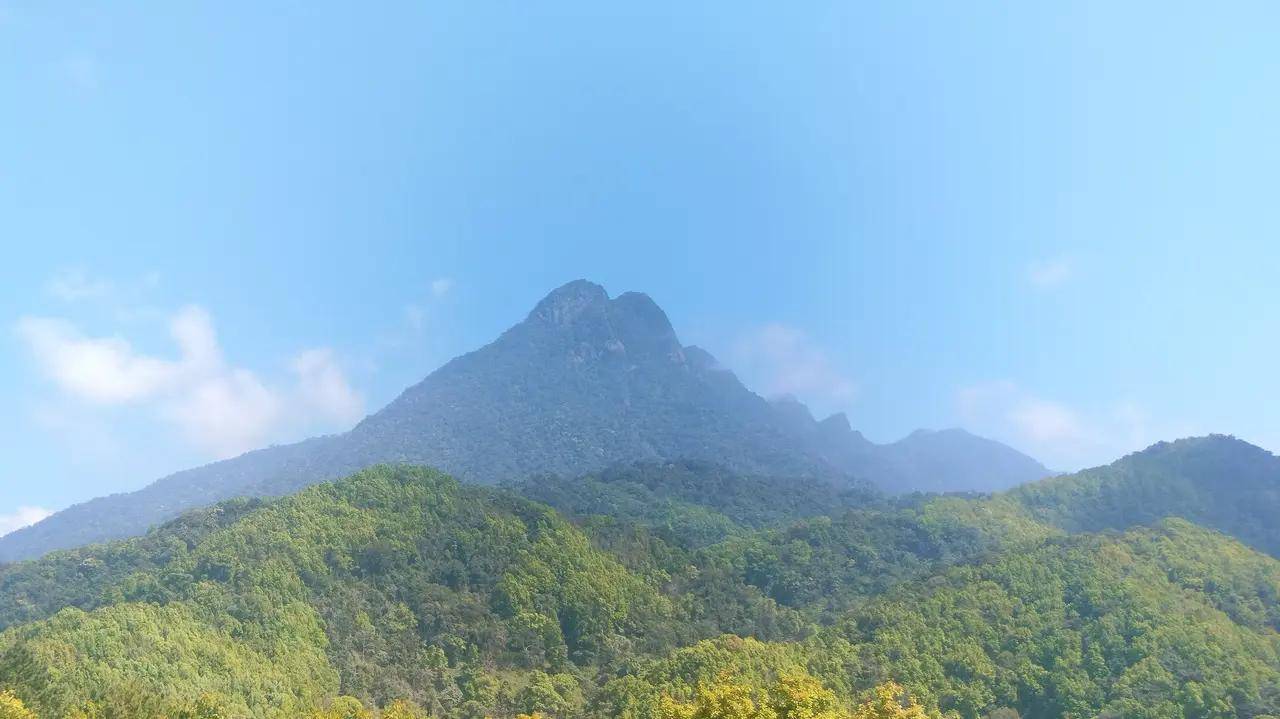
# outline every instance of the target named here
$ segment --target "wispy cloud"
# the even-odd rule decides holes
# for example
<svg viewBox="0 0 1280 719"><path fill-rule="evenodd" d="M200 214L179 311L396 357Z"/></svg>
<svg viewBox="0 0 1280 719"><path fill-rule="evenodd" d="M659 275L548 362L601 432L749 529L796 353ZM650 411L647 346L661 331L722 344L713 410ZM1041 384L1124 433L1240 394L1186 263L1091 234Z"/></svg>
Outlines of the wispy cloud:
<svg viewBox="0 0 1280 719"><path fill-rule="evenodd" d="M1045 443L1076 442L1084 437L1085 432L1077 413L1062 404L1040 399L1027 397L1009 409L1007 416L1021 434L1036 442Z"/></svg>
<svg viewBox="0 0 1280 719"><path fill-rule="evenodd" d="M107 297L113 293L115 286L111 281L91 275L84 267L73 267L59 270L46 282L45 291L54 298L68 303Z"/></svg>
<svg viewBox="0 0 1280 719"><path fill-rule="evenodd" d="M0 537L22 528L36 523L51 515L51 511L40 507L30 506L22 506L7 514L0 514Z"/></svg>
<svg viewBox="0 0 1280 719"><path fill-rule="evenodd" d="M1025 271L1026 280L1033 286L1042 290L1054 289L1065 284L1073 278L1076 270L1075 263L1071 258L1060 256L1052 258L1034 261L1028 264Z"/></svg>
<svg viewBox="0 0 1280 719"><path fill-rule="evenodd" d="M442 277L432 281L430 287L432 296L438 298L445 296L453 289L455 282L452 278Z"/></svg>
<svg viewBox="0 0 1280 719"><path fill-rule="evenodd" d="M327 428L344 427L363 415L363 397L351 387L330 349L306 349L291 360L292 384L268 383L251 370L230 364L224 356L209 312L198 306L186 306L168 317L168 332L177 352L172 356L157 356L140 351L128 340L119 336L90 336L66 318L22 317L14 330L35 361L37 368L67 399L102 408L138 407L177 428L186 439L215 457L227 457L258 446L288 430L317 424Z"/></svg>
<svg viewBox="0 0 1280 719"><path fill-rule="evenodd" d="M1052 468L1070 470L1106 463L1130 452L1142 449L1156 441L1203 433L1191 425L1169 422L1153 423L1149 411L1131 400L1121 399L1098 408L1084 409L1043 397L1009 380L980 383L960 388L956 393L957 412L962 423L971 430L1009 443L1031 454Z"/></svg>
<svg viewBox="0 0 1280 719"><path fill-rule="evenodd" d="M401 346L411 341L423 332L431 316L431 305L447 296L454 288L456 283L452 278L441 277L432 280L428 287L429 298L424 301L414 301L405 305L402 312L403 320L403 326L402 331L393 336L384 339L381 343L391 346Z"/></svg>
<svg viewBox="0 0 1280 719"><path fill-rule="evenodd" d="M148 299L161 284L161 274L151 271L139 277L123 279L105 277L82 265L63 267L53 273L44 284L44 294L49 298L66 305L91 305L97 309L108 311L124 324L164 319L166 312L150 303Z"/></svg>
<svg viewBox="0 0 1280 719"><path fill-rule="evenodd" d="M749 331L734 344L733 353L734 364L755 388L767 395L790 395L834 405L842 405L852 400L857 392L857 384L837 367L827 353L802 330L779 323L772 323Z"/></svg>
<svg viewBox="0 0 1280 719"><path fill-rule="evenodd" d="M426 310L422 305L416 304L408 304L403 308L404 325L411 333L416 334L421 332L426 324L427 314Z"/></svg>

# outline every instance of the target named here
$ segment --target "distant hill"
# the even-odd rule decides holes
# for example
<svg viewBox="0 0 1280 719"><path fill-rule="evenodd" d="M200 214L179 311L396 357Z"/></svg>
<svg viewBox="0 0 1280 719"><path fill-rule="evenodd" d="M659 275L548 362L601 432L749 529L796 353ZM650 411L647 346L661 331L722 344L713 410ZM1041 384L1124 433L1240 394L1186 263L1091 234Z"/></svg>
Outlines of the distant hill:
<svg viewBox="0 0 1280 719"><path fill-rule="evenodd" d="M411 463L437 467L466 481L489 484L543 474L572 477L618 464L694 459L712 461L734 471L762 477L807 477L855 488L868 480L888 492L994 490L1048 475L1043 466L1007 447L957 430L914 434L898 443L876 446L851 429L842 414L817 423L799 403L772 403L750 391L706 351L681 344L665 313L646 294L626 293L611 299L601 286L577 280L551 292L520 322L486 347L454 359L347 433L249 452L240 457L176 473L135 492L96 499L64 510L33 526L0 538L0 562L35 557L51 550L137 534L184 511L231 497L281 495L379 463Z"/></svg>
<svg viewBox="0 0 1280 719"><path fill-rule="evenodd" d="M829 463L859 476L868 478L890 492L995 492L1050 476L1052 472L1030 457L1002 443L974 435L960 428L935 431L920 429L898 441L883 445L872 443L850 426L846 415L838 413L819 422L814 420L806 407L793 398L779 398L773 404L812 451Z"/></svg>
<svg viewBox="0 0 1280 719"><path fill-rule="evenodd" d="M1020 487L1008 493L1038 520L1069 531L1096 531L1146 525L1167 517L1181 517L1228 534L1271 555L1280 557L1280 457L1232 436L1214 435L1160 443L1110 464Z"/></svg>

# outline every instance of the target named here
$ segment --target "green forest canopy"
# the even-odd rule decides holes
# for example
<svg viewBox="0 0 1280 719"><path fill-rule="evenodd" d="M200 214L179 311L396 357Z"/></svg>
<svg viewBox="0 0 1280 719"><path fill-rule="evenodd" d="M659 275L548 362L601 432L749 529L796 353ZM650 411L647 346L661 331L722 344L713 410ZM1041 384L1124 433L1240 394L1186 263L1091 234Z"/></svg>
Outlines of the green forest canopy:
<svg viewBox="0 0 1280 719"><path fill-rule="evenodd" d="M1276 548L1276 458L1230 438L1210 437L1155 447L1111 466L990 497L918 497L896 500L799 483L778 487L698 462L637 465L570 481L548 477L500 489L464 486L430 469L382 466L278 500L236 500L191 513L140 538L68 551L0 569L0 688L0 719L28 711L42 717L315 716L460 717L500 716L693 718L734 706L742 717L881 716L880 710L968 717L1260 717L1280 710L1280 562L1259 551ZM1237 534L1246 544L1192 521ZM1152 491L1163 481L1179 491Z"/></svg>

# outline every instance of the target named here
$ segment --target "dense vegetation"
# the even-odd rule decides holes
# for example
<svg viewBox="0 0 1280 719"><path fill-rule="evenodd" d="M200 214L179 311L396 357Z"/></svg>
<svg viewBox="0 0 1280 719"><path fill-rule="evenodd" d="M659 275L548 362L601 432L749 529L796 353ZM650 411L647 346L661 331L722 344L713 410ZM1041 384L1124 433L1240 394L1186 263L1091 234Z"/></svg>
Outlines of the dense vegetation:
<svg viewBox="0 0 1280 719"><path fill-rule="evenodd" d="M1272 555L1280 555L1280 457L1232 437L1214 435L1161 443L1109 465L1021 487L1010 494L1039 520L1072 531L1096 531L1144 524L1175 515L1219 530Z"/></svg>
<svg viewBox="0 0 1280 719"><path fill-rule="evenodd" d="M1182 506L1200 522L1221 516L1199 504L1152 506L1156 467L1171 472L1169 483L1202 486L1215 466L1227 469L1215 506L1230 508L1239 489L1257 506L1273 457L1234 440L1212 438L1154 448L1106 468L993 497L886 497L805 480L767 480L696 461L632 464L573 480L545 476L499 489L466 486L432 470L382 466L278 500L235 500L190 514L135 539L55 553L42 560L0 567L0 693L0 717L312 717L316 719L517 716L654 719L836 719L840 717L1245 717L1280 713L1280 561L1176 516ZM1273 547L1277 527L1242 520L1235 526L1254 547Z"/></svg>
<svg viewBox="0 0 1280 719"><path fill-rule="evenodd" d="M598 517L643 525L684 546L702 546L754 530L805 517L828 515L852 508L877 504L883 498L872 486L855 483L840 487L807 477L785 478L742 475L717 464L692 459L663 463L635 463L610 467L600 472L574 478L541 475L507 486L526 497L549 505L574 518Z"/></svg>
<svg viewBox="0 0 1280 719"><path fill-rule="evenodd" d="M422 464L439 468L469 482L493 484L547 473L573 477L617 464L702 459L755 475L822 478L857 485L869 480L890 491L994 489L1040 478L1047 473L1037 462L1003 445L956 430L917 433L892 445L876 445L852 430L841 414L818 423L799 402L771 403L750 391L703 349L683 346L663 311L644 294L627 293L611 299L600 286L579 280L551 292L526 318L485 347L451 361L348 432L251 452L236 458L174 474L136 492L96 499L63 511L34 526L0 537L0 561L34 558L55 549L137 535L186 511L236 496L278 496L382 462Z"/></svg>

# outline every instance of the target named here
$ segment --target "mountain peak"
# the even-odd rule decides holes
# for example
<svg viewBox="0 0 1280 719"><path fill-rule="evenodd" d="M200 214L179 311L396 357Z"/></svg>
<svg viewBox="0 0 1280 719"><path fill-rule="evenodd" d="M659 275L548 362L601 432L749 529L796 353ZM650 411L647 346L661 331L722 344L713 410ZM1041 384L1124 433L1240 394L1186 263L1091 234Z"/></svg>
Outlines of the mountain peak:
<svg viewBox="0 0 1280 719"><path fill-rule="evenodd" d="M656 360L684 365L685 359L678 337L665 312L646 293L626 292L611 300L604 287L586 280L575 280L556 289L539 302L519 329L541 332L547 331L567 342L569 355L574 364L593 359L626 359L630 362Z"/></svg>
<svg viewBox="0 0 1280 719"><path fill-rule="evenodd" d="M797 432L806 432L811 431L815 424L815 420L809 408L793 395L789 394L784 394L768 399L771 405L787 425Z"/></svg>
<svg viewBox="0 0 1280 719"><path fill-rule="evenodd" d="M571 324L586 314L591 314L595 311L601 311L610 304L608 295L603 287L584 279L578 279L565 284L546 295L529 314L528 321L542 321L558 325L566 325Z"/></svg>
<svg viewBox="0 0 1280 719"><path fill-rule="evenodd" d="M838 412L831 415L819 422L819 426L822 431L831 435L841 437L851 434L854 432L845 412Z"/></svg>
<svg viewBox="0 0 1280 719"><path fill-rule="evenodd" d="M951 427L938 430L923 428L918 428L902 439L899 443L926 441L988 441L960 427Z"/></svg>
<svg viewBox="0 0 1280 719"><path fill-rule="evenodd" d="M682 349L678 337L665 312L647 294L636 292L626 292L609 302L609 316L619 340L632 356L658 356L684 361Z"/></svg>

